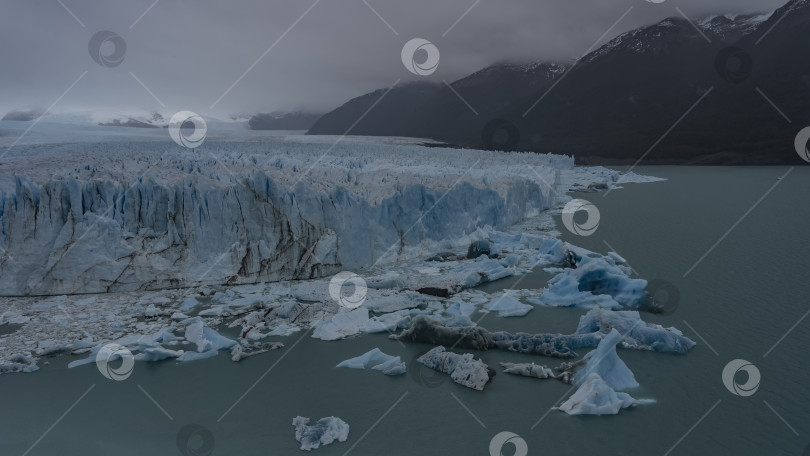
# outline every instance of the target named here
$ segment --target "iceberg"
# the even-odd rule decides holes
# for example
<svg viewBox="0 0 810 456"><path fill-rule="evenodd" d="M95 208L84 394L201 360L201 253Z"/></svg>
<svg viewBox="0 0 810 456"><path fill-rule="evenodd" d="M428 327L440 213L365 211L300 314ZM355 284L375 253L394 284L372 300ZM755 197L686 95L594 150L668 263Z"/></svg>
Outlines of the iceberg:
<svg viewBox="0 0 810 456"><path fill-rule="evenodd" d="M398 335L391 335L390 337L397 340L455 347L478 350L488 350L492 345L492 340L485 329L476 327L446 327L435 319L420 314L412 319L410 327Z"/></svg>
<svg viewBox="0 0 810 456"><path fill-rule="evenodd" d="M361 307L351 310L341 306L337 313L316 324L312 337L315 338L329 341L342 339L359 334L369 320L368 309Z"/></svg>
<svg viewBox="0 0 810 456"><path fill-rule="evenodd" d="M551 378L558 378L559 374L555 374L553 370L545 366L539 365L532 363L512 363L505 362L500 363L503 368L505 373L522 376L531 377L542 379Z"/></svg>
<svg viewBox="0 0 810 456"><path fill-rule="evenodd" d="M336 367L340 368L342 367L356 369L366 369L370 368L382 372L383 374L391 376L404 374L406 371L406 366L399 356L393 356L385 354L378 348L374 348L368 352L357 357L346 360L338 364Z"/></svg>
<svg viewBox="0 0 810 456"><path fill-rule="evenodd" d="M530 305L524 304L520 302L513 296L509 293L505 293L500 297L494 298L483 308L491 312L497 311L499 317L521 317L526 315L533 307Z"/></svg>
<svg viewBox="0 0 810 456"><path fill-rule="evenodd" d="M581 335L594 334L604 334L613 330L618 331L622 336L619 346L626 348L669 353L684 354L697 344L693 341L684 336L682 332L673 327L665 328L659 325L642 321L638 311L612 311L601 309L593 309L581 317L576 333Z"/></svg>
<svg viewBox="0 0 810 456"><path fill-rule="evenodd" d="M580 362L576 364L576 372L572 378L574 385L581 385L594 373L598 374L601 381L614 390L621 390L639 387L632 372L616 353L616 346L621 340L623 336L614 328L599 344L596 349L586 354Z"/></svg>
<svg viewBox="0 0 810 456"><path fill-rule="evenodd" d="M550 306L556 306L597 307L616 310L621 308L630 309L639 308L644 302L646 295L644 291L647 285L647 280L629 278L630 268L617 262L622 258L610 255L603 258L596 258L592 256L581 256L578 260L575 269L567 269L550 280L547 289L540 298L539 303Z"/></svg>
<svg viewBox="0 0 810 456"><path fill-rule="evenodd" d="M295 437L297 441L301 443L300 449L308 451L319 448L322 445L329 445L336 441L345 442L348 438L350 428L348 424L339 418L332 416L319 419L315 424L309 425L310 418L298 416L293 419L292 424L295 428Z"/></svg>
<svg viewBox="0 0 810 456"><path fill-rule="evenodd" d="M416 360L429 368L444 373L449 374L452 380L456 383L479 391L483 390L485 386L492 378L496 373L480 360L474 359L473 355L468 353L462 355L446 351L445 347L439 346L432 349Z"/></svg>
<svg viewBox="0 0 810 456"><path fill-rule="evenodd" d="M591 373L584 379L582 384L570 398L560 405L559 410L563 411L571 415L613 415L618 414L621 409L632 407L640 403L645 403L650 401L639 401L633 398L628 393L617 392L612 388L596 373Z"/></svg>
<svg viewBox="0 0 810 456"><path fill-rule="evenodd" d="M151 347L146 349L134 356L134 361L139 361L154 362L174 358L178 358L184 354L183 350L176 351L160 347Z"/></svg>

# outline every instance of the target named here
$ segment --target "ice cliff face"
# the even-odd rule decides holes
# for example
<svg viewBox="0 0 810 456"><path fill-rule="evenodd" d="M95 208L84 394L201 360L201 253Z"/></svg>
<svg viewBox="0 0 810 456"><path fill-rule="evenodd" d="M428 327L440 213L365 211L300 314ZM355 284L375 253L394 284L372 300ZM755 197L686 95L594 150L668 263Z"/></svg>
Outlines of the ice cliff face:
<svg viewBox="0 0 810 456"><path fill-rule="evenodd" d="M507 154L351 143L337 147L319 161L328 144L314 141L309 144L221 144L215 160L193 155L178 155L172 159L160 158L161 144L156 152L136 152L139 166L132 165L132 153L100 155L98 150L66 156L51 156L48 148L32 148L29 158L40 166L27 169L23 159L10 163L15 177L1 176L0 215L0 293L7 295L40 295L143 290L217 283L230 284L312 278L413 254L421 247L456 238L484 226L503 228L552 205L558 169L571 167L571 159L530 154ZM151 155L159 166L145 168Z"/></svg>

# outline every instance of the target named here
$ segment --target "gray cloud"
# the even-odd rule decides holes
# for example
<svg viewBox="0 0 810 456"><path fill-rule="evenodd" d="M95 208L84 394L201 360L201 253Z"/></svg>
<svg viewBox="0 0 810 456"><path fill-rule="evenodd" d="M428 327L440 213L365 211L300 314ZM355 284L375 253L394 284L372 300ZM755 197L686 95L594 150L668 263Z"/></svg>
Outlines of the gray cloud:
<svg viewBox="0 0 810 456"><path fill-rule="evenodd" d="M325 110L371 90L418 78L405 70L399 58L402 45L415 36L433 41L442 52L439 70L427 79L451 81L497 61L568 60L581 55L632 6L632 10L605 39L632 28L678 14L676 6L695 19L712 13L770 11L782 5L787 0L668 0L658 5L641 0L482 0L450 29L475 0L366 0L397 31L397 35L360 0L322 0L267 53L211 110L211 105L313 4L314 0L161 0L133 26L154 0L115 2L104 0L61 0L76 18L56 1L5 0L0 21L0 63L0 110L50 105L86 70L87 74L60 102L55 110L96 110L121 111L157 109L166 112L186 109L213 116L297 108ZM109 69L95 63L88 53L88 41L100 29L118 33L127 43L127 55L122 65ZM161 101L153 98L136 77Z"/></svg>

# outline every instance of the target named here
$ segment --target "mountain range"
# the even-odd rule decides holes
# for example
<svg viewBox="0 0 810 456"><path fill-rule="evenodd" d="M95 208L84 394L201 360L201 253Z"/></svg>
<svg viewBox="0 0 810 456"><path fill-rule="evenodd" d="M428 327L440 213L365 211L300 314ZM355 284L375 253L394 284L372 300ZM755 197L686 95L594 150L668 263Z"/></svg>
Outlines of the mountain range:
<svg viewBox="0 0 810 456"><path fill-rule="evenodd" d="M358 96L320 118L308 133L423 137L465 147L561 153L576 156L578 163L673 163L696 164L762 164L803 163L793 147L796 134L810 123L810 24L810 0L792 0L772 13L716 15L696 20L674 17L621 34L573 63L543 61L526 64L498 63L452 83L415 82ZM376 103L372 110L352 128L353 124Z"/></svg>

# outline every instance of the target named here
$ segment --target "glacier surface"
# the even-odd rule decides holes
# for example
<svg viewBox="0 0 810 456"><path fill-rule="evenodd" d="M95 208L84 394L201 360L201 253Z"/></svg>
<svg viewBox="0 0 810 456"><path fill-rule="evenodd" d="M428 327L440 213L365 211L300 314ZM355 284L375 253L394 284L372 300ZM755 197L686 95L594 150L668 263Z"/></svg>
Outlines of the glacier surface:
<svg viewBox="0 0 810 456"><path fill-rule="evenodd" d="M194 286L204 284L237 284L321 277L345 269L355 269L410 257L442 242L455 240L486 226L503 229L553 206L559 171L573 168L572 158L531 153L509 154L400 145L385 146L347 140L332 148L327 142L286 139L269 142L207 142L209 149L179 150L173 142L132 142L30 146L6 158L0 184L0 289L4 295L51 295L144 290Z"/></svg>

